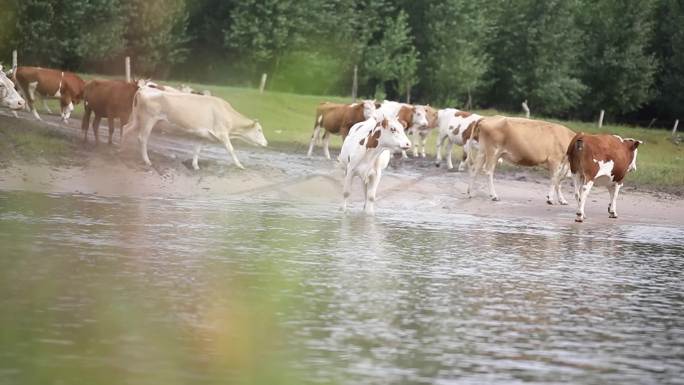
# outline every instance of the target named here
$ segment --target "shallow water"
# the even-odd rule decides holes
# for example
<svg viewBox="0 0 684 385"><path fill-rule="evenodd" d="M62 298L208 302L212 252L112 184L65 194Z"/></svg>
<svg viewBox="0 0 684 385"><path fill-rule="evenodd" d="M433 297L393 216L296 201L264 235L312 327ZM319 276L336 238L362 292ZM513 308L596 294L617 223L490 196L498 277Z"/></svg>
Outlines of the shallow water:
<svg viewBox="0 0 684 385"><path fill-rule="evenodd" d="M684 228L616 224L610 227L551 223L534 219L510 221L453 214L382 212L375 218L339 214L336 206L247 200L196 200L112 198L83 195L54 195L0 191L0 384L209 384L237 383L288 384L315 383L360 384L415 383L529 383L606 384L681 383L684 375Z"/></svg>

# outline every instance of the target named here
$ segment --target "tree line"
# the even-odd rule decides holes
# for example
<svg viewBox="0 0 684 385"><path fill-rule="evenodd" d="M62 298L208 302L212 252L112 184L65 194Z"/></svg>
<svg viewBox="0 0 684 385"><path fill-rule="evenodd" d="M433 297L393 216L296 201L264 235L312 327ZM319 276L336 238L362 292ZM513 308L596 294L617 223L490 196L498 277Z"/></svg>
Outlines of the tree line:
<svg viewBox="0 0 684 385"><path fill-rule="evenodd" d="M327 0L0 0L3 12L0 16L0 58L7 63L12 49L18 47L21 64L35 64L88 72L121 73L124 56L132 56L136 75L255 86L262 72L269 73L269 89L311 94L350 95L354 65L358 67L360 96L403 100L410 94L413 101L469 108L495 108L517 112L526 99L534 114L592 120L602 108L609 119L625 121L671 120L684 116L682 89L684 85L684 0Z"/></svg>

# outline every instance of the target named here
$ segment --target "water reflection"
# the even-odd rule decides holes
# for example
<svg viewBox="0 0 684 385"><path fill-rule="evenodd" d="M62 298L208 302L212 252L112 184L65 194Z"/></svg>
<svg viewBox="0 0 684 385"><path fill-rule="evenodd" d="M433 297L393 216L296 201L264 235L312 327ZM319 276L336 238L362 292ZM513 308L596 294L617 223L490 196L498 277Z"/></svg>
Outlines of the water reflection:
<svg viewBox="0 0 684 385"><path fill-rule="evenodd" d="M343 216L331 205L235 200L147 200L0 192L0 347L0 383L266 383L507 383L518 382L595 383L675 383L683 375L684 323L683 273L684 229L667 227L622 225L602 227L562 225L535 220L484 219L470 216L397 211L370 218L360 214Z"/></svg>

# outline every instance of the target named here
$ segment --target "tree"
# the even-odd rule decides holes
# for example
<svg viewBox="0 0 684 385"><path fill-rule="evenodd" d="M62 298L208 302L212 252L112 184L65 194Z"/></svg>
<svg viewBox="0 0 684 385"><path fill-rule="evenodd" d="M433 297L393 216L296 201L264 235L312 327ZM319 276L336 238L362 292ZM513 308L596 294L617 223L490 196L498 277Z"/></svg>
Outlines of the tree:
<svg viewBox="0 0 684 385"><path fill-rule="evenodd" d="M654 102L653 109L666 117L673 119L684 117L684 69L684 31L681 27L684 23L684 2L677 0L663 0L657 10L656 19L660 21L656 26L652 50L661 64L656 74L656 86L658 93Z"/></svg>
<svg viewBox="0 0 684 385"><path fill-rule="evenodd" d="M188 51L186 44L189 39L187 33L188 16L184 0L124 0L125 4L125 13L127 21L127 27L125 31L126 53L133 58L136 72L144 75L166 77L172 65L181 62L186 58Z"/></svg>
<svg viewBox="0 0 684 385"><path fill-rule="evenodd" d="M480 91L486 84L484 76L490 65L490 57L486 51L486 40L491 31L491 24L487 15L487 8L481 3L463 0L444 0L431 3L425 10L431 17L431 21L427 26L427 44L426 65L427 79L430 89L428 96L432 99L447 105L468 105L472 104L471 99L472 93Z"/></svg>
<svg viewBox="0 0 684 385"><path fill-rule="evenodd" d="M389 20L385 28L382 36L377 43L369 45L364 56L364 68L368 77L376 81L376 96L384 97L386 83L393 82L397 92L407 91L417 83L418 53L412 42L411 30L408 24L408 15L401 10L395 18Z"/></svg>
<svg viewBox="0 0 684 385"><path fill-rule="evenodd" d="M520 103L526 99L538 112L550 114L565 114L579 103L586 87L580 80L577 65L581 50L580 32L575 22L576 7L577 3L563 0L538 1L534 0L499 0L494 8L496 24L487 50L491 58L491 65L486 76L491 82L491 87L487 95L490 101L501 107L519 109Z"/></svg>
<svg viewBox="0 0 684 385"><path fill-rule="evenodd" d="M598 2L583 0L582 5L582 15L579 19L583 34L584 49L581 56L581 77L583 82L590 86L583 109L593 112L603 109L612 114L623 114L636 110L654 96L654 78L657 62L654 55L647 51L653 32L653 1L633 0L606 0Z"/></svg>

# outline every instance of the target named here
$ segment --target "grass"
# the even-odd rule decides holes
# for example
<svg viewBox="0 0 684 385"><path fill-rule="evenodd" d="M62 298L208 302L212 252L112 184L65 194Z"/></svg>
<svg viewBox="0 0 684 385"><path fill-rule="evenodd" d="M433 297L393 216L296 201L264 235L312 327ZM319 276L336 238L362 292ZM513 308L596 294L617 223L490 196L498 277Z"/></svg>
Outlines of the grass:
<svg viewBox="0 0 684 385"><path fill-rule="evenodd" d="M214 95L225 99L246 116L259 119L263 126L271 147L287 148L302 152L306 151L313 128L315 108L320 101L349 102L349 98L293 94L267 91L262 95L255 89L187 83L197 90L209 89ZM668 131L621 126L608 125L599 130L594 123L567 121L556 121L576 131L612 133L645 141L639 149L637 168L628 178L628 183L656 188L664 188L677 192L684 186L684 146L673 145ZM429 156L434 155L436 134L434 133L429 137L427 145ZM476 111L483 115L493 115L500 112L493 110ZM333 137L331 145L338 148L341 144L339 137ZM76 110L73 115L79 118L82 114L82 104ZM56 101L49 101L54 112L59 109ZM322 153L320 148L316 148L315 154L320 157ZM176 86L180 83L171 81L170 85ZM88 80L94 75L83 75Z"/></svg>
<svg viewBox="0 0 684 385"><path fill-rule="evenodd" d="M5 165L16 159L31 161L40 158L47 160L54 164L64 164L73 163L71 160L77 148L72 139L61 133L54 131L46 131L45 126L37 122L33 121L18 120L10 117L0 116L0 164Z"/></svg>

